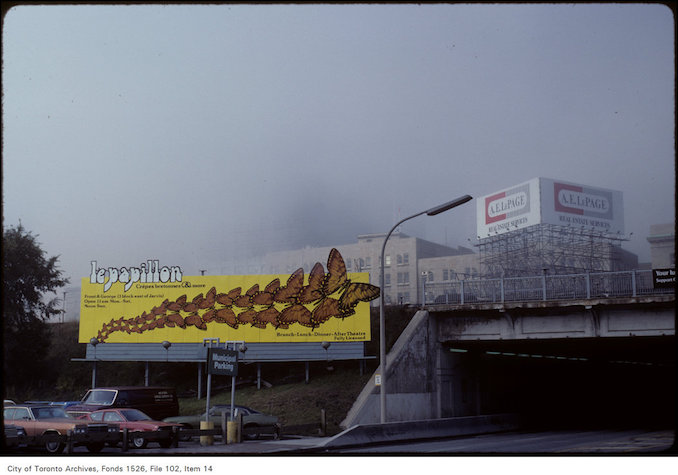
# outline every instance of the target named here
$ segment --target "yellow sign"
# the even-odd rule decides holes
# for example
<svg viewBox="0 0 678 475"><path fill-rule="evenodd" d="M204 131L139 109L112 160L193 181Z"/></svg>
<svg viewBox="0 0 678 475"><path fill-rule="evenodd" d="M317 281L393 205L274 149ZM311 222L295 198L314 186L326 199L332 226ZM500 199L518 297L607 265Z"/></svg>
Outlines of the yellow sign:
<svg viewBox="0 0 678 475"><path fill-rule="evenodd" d="M153 262L149 262L147 274L143 265L140 270L97 269L93 261L91 277L82 280L79 342L88 343L93 337L103 343L158 343L165 340L175 343L202 342L204 338L253 342L370 341L369 301L379 297L379 288L370 284L368 273L347 274L343 257L333 248L328 258L326 273L321 263L316 263L306 278L302 268L287 276L271 275L219 276L183 276L178 268L174 268L163 278L163 268L158 271L159 278L152 278ZM155 271L160 268L155 261Z"/></svg>

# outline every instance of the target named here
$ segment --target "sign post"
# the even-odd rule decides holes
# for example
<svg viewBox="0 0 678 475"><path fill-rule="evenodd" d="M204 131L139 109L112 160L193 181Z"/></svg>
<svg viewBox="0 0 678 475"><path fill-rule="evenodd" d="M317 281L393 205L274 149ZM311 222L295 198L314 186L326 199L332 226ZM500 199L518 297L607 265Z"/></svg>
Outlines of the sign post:
<svg viewBox="0 0 678 475"><path fill-rule="evenodd" d="M208 402L209 400L211 375L224 375L232 377L232 397L231 418L233 418L234 402L235 380L237 375L238 365L238 351L218 348L208 348ZM207 409L208 412L207 417L209 417L209 401ZM229 342L226 343L227 347Z"/></svg>

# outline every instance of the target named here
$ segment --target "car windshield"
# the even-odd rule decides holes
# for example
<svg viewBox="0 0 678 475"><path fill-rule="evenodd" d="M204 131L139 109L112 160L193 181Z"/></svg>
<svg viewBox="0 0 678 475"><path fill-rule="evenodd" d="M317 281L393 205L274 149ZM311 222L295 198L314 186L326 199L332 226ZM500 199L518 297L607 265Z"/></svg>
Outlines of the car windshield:
<svg viewBox="0 0 678 475"><path fill-rule="evenodd" d="M90 390L87 394L83 400L83 404L110 405L111 405L114 399L115 395L115 391L111 390Z"/></svg>
<svg viewBox="0 0 678 475"><path fill-rule="evenodd" d="M134 409L126 409L120 411L127 421L144 421L153 420L149 416L142 412L138 410Z"/></svg>
<svg viewBox="0 0 678 475"><path fill-rule="evenodd" d="M33 408L33 413L36 419L42 419L63 418L67 418L69 417L63 408L57 407L42 407L38 408Z"/></svg>

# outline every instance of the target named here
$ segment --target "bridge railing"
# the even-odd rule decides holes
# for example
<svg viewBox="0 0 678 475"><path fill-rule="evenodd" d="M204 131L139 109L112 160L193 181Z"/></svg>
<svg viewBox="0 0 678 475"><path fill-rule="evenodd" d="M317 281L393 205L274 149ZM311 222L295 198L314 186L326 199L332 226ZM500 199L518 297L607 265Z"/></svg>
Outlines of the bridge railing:
<svg viewBox="0 0 678 475"><path fill-rule="evenodd" d="M426 304L451 304L496 303L521 301L556 300L627 297L666 294L674 294L674 288L655 288L651 269L628 271L594 273L481 279L472 279L437 282L423 282L423 290Z"/></svg>

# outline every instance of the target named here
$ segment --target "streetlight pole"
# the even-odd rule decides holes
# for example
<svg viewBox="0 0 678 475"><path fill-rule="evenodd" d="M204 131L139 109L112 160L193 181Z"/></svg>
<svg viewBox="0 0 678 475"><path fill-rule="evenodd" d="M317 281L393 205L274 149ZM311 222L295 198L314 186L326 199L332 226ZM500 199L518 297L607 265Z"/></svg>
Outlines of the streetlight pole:
<svg viewBox="0 0 678 475"><path fill-rule="evenodd" d="M380 267L381 274L380 275L380 369L381 373L380 390L380 421L382 424L386 422L386 380L387 374L386 365L385 322L384 299L384 261L386 244L390 236L397 227L406 221L424 214L431 216L436 215L463 204L473 199L470 195L464 195L456 199L405 218L401 220L393 226L386 236L382 245Z"/></svg>

